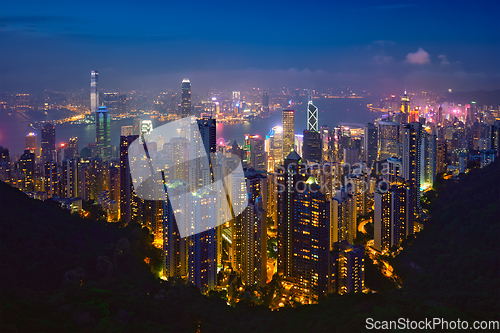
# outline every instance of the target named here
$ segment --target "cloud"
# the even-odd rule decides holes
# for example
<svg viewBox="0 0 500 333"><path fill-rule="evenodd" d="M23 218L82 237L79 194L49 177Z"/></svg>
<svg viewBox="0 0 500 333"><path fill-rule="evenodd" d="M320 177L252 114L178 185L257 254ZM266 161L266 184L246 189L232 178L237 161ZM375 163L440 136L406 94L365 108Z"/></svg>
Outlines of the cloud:
<svg viewBox="0 0 500 333"><path fill-rule="evenodd" d="M445 55L439 55L438 58L443 60L441 60L441 65L443 66L450 65L450 63L447 59L447 56Z"/></svg>
<svg viewBox="0 0 500 333"><path fill-rule="evenodd" d="M407 58L406 56L406 61L411 64L425 64L430 63L430 59L429 55L426 51L421 48L419 48L417 52L413 53L408 53Z"/></svg>
<svg viewBox="0 0 500 333"><path fill-rule="evenodd" d="M374 62L378 64L385 64L389 63L394 59L390 56L382 55L375 55L373 58Z"/></svg>

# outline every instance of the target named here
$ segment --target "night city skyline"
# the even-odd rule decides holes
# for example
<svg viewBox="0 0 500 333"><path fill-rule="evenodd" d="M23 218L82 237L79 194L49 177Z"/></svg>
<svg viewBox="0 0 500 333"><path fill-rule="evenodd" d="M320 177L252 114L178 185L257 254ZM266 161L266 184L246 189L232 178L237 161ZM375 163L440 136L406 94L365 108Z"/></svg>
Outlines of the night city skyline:
<svg viewBox="0 0 500 333"><path fill-rule="evenodd" d="M500 331L500 218L500 56L499 2L434 1L338 2L258 2L98 2L18 1L3 5L0 21L0 279L0 332L336 332L438 330L453 331L465 329Z"/></svg>

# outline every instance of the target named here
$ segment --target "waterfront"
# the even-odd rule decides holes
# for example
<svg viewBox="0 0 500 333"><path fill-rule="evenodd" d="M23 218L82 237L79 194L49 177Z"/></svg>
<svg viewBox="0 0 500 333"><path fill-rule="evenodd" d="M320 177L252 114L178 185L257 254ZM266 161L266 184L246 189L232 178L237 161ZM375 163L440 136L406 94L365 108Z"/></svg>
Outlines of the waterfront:
<svg viewBox="0 0 500 333"><path fill-rule="evenodd" d="M319 126L328 125L330 129L338 125L362 126L380 116L381 113L369 111L365 105L369 102L366 98L360 99L322 99L314 99L314 102L319 109ZM11 117L6 114L0 115L0 145L9 148L12 155L21 155L25 147L25 136L30 132L35 132L38 136L38 147L40 147L41 129L32 129L29 121L14 113ZM249 122L239 123L217 123L217 139L224 138L229 144L235 140L241 145L244 139L244 134L251 134L266 135L273 126L281 125L281 111L274 111L269 118L257 118ZM95 124L83 125L74 125L65 124L56 126L56 145L69 141L69 138L74 136L78 137L80 151L89 143L95 142ZM299 134L306 128L307 122L306 114L307 102L291 106L295 111L295 133ZM111 144L118 147L121 126L133 125L133 118L111 121ZM153 127L157 127L165 123L157 117L142 116L141 119L152 119Z"/></svg>

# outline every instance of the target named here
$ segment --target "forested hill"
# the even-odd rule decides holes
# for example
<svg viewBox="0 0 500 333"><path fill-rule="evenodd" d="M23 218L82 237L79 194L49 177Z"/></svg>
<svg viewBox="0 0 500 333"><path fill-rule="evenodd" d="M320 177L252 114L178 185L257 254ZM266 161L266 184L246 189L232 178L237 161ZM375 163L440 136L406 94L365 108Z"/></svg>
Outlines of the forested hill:
<svg viewBox="0 0 500 333"><path fill-rule="evenodd" d="M420 319L438 317L450 320L498 320L500 280L500 160L488 167L462 176L457 182L450 180L438 182L437 190L429 194L431 220L417 237L406 242L400 255L393 260L395 271L403 280L403 287L374 294L332 296L316 305L282 309L278 312L241 302L231 308L217 295L203 297L195 287L179 282L166 282L157 278L161 254L151 246L151 237L146 229L136 225L125 227L73 216L48 202L36 201L4 183L0 184L0 332L196 332L273 332L358 332L364 330L367 317L383 320L403 318Z"/></svg>

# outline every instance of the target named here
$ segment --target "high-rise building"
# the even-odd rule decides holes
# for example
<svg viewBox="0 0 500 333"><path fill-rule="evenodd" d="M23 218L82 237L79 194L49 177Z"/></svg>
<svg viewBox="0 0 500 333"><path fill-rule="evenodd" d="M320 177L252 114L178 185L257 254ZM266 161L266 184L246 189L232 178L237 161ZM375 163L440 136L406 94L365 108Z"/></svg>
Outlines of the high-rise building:
<svg viewBox="0 0 500 333"><path fill-rule="evenodd" d="M348 165L351 167L356 164L359 163L359 150L356 148L350 147L346 147L345 149L344 147L343 158L344 164Z"/></svg>
<svg viewBox="0 0 500 333"><path fill-rule="evenodd" d="M318 109L313 103L311 99L308 101L307 112L307 130L309 131L313 131L318 132Z"/></svg>
<svg viewBox="0 0 500 333"><path fill-rule="evenodd" d="M35 154L28 149L26 149L19 159L19 169L23 177L23 181L20 188L24 191L30 192L34 190L34 184L35 162Z"/></svg>
<svg viewBox="0 0 500 333"><path fill-rule="evenodd" d="M216 122L215 118L207 117L197 120L199 132L205 148L207 156L210 156L210 153L216 153Z"/></svg>
<svg viewBox="0 0 500 333"><path fill-rule="evenodd" d="M76 137L71 137L66 145L64 149L64 154L65 158L73 159L77 159L79 157L78 142L78 138Z"/></svg>
<svg viewBox="0 0 500 333"><path fill-rule="evenodd" d="M192 283L199 288L205 293L211 290L215 289L217 281L217 228L211 228L207 230L188 237L189 246L188 249L188 281ZM215 201L215 196L208 193L206 189L201 189L189 195L188 211L192 212L189 216L189 225L206 225L205 220L213 218L216 213L217 205Z"/></svg>
<svg viewBox="0 0 500 333"><path fill-rule="evenodd" d="M354 292L355 293L361 293L364 288L364 264L365 250L363 245L352 245L345 241L333 244L333 249L330 255L331 259L329 277L330 277L329 286L329 291L341 294Z"/></svg>
<svg viewBox="0 0 500 333"><path fill-rule="evenodd" d="M120 97L118 92L114 92L110 93L104 93L103 96L103 100L102 104L107 106L106 107L108 108L110 114L113 115L120 113Z"/></svg>
<svg viewBox="0 0 500 333"><path fill-rule="evenodd" d="M401 99L401 103L400 112L404 114L409 115L410 111L410 101L406 91L405 91L403 96Z"/></svg>
<svg viewBox="0 0 500 333"><path fill-rule="evenodd" d="M378 148L378 131L376 126L372 123L368 123L368 124L364 129L364 143L363 147L364 153L364 160L368 166L371 166L373 162L377 160Z"/></svg>
<svg viewBox="0 0 500 333"><path fill-rule="evenodd" d="M129 223L134 214L134 202L133 198L134 194L133 185L131 177L128 153L128 148L133 141L139 137L138 135L125 135L130 133L130 129L122 127L122 135L120 138L120 204L120 213L124 223Z"/></svg>
<svg viewBox="0 0 500 333"><path fill-rule="evenodd" d="M322 160L326 162L327 161L331 161L331 155L330 144L331 140L330 131L327 125L322 125L320 129L321 138L322 142Z"/></svg>
<svg viewBox="0 0 500 333"><path fill-rule="evenodd" d="M405 180L409 183L410 193L408 203L409 207L408 220L409 230L412 230L415 220L420 217L421 210L420 205L420 184L421 170L420 172L421 164L421 145L422 127L420 123L411 123L409 124L405 124L403 130L403 147L402 164L403 170L402 174Z"/></svg>
<svg viewBox="0 0 500 333"><path fill-rule="evenodd" d="M191 98L191 84L189 79L186 78L182 80L181 86L182 94L181 99L182 97L181 104L181 115L182 117L186 117L192 115Z"/></svg>
<svg viewBox="0 0 500 333"><path fill-rule="evenodd" d="M293 149L294 151L294 135L295 137L294 128L294 110L288 109L283 111L283 127L282 125L283 131L283 157L288 156Z"/></svg>
<svg viewBox="0 0 500 333"><path fill-rule="evenodd" d="M58 167L56 161L49 161L45 162L44 169L44 173L45 175L44 180L45 182L44 187L48 197L49 198L56 196L59 196L59 182Z"/></svg>
<svg viewBox="0 0 500 333"><path fill-rule="evenodd" d="M270 111L269 106L269 99L268 92L266 91L264 91L262 97L262 108L263 114L268 115Z"/></svg>
<svg viewBox="0 0 500 333"><path fill-rule="evenodd" d="M328 282L330 239L330 213L329 202L324 194L320 192L318 183L314 177L310 176L303 188L298 189L293 200L293 237L292 250L293 254L292 259L293 265L292 274L297 294L302 300L303 303L316 303L319 298L328 294Z"/></svg>
<svg viewBox="0 0 500 333"><path fill-rule="evenodd" d="M241 239L241 250L232 254L242 256L237 260L240 264L240 273L243 283L250 286L254 285L261 286L265 286L267 279L267 272L266 268L267 260L267 218L265 209L267 205L267 180L265 176L257 172L253 169L247 169L245 173L248 195L248 205L241 215L241 224L234 224L241 229L237 231Z"/></svg>
<svg viewBox="0 0 500 333"><path fill-rule="evenodd" d="M42 164L46 163L45 162L53 160L54 158L56 148L55 147L55 127L52 123L47 123L42 127L41 134L41 150Z"/></svg>
<svg viewBox="0 0 500 333"><path fill-rule="evenodd" d="M78 161L75 159L66 159L62 161L62 165L60 177L60 184L61 188L60 192L60 196L66 198L73 198L78 197Z"/></svg>
<svg viewBox="0 0 500 333"><path fill-rule="evenodd" d="M399 132L398 123L386 121L381 121L378 123L379 127L379 134L378 132L379 140L379 150L380 148L379 160L384 160L390 157L397 156L398 154L398 144Z"/></svg>
<svg viewBox="0 0 500 333"><path fill-rule="evenodd" d="M352 245L357 233L357 200L355 192L350 194L344 187L340 190L336 191L335 195L332 199L330 205L331 232L330 239L330 243L346 241Z"/></svg>
<svg viewBox="0 0 500 333"><path fill-rule="evenodd" d="M25 149L30 151L32 153L36 153L37 145L37 137L36 133L32 132L30 132L25 138Z"/></svg>
<svg viewBox="0 0 500 333"><path fill-rule="evenodd" d="M96 132L96 137L97 155L105 161L111 158L110 130L110 116L108 110L105 106L100 106L95 114Z"/></svg>
<svg viewBox="0 0 500 333"><path fill-rule="evenodd" d="M91 71L91 75L90 94L90 111L92 115L96 113L97 112L100 105L99 102L98 81L98 70L93 70L95 71Z"/></svg>
<svg viewBox="0 0 500 333"><path fill-rule="evenodd" d="M265 150L265 139L258 135L251 135L245 134L245 145L247 157L246 160L247 166L259 171L267 171L267 154Z"/></svg>
<svg viewBox="0 0 500 333"><path fill-rule="evenodd" d="M381 252L385 251L394 246L398 246L402 240L406 238L408 235L413 233L413 225L408 223L411 212L409 210L408 200L410 197L410 188L405 184L392 184L387 191L376 191L374 194L374 248Z"/></svg>
<svg viewBox="0 0 500 333"><path fill-rule="evenodd" d="M277 234L278 248L278 272L287 278L292 276L293 263L292 261L293 253L293 216L295 197L297 190L297 184L300 180L304 181L305 175L305 168L300 162L301 158L295 151L291 151L287 156L282 167L278 168L276 175L277 185L277 218L278 230Z"/></svg>
<svg viewBox="0 0 500 333"><path fill-rule="evenodd" d="M302 157L309 162L313 162L320 163L322 156L321 136L319 131L303 130Z"/></svg>

